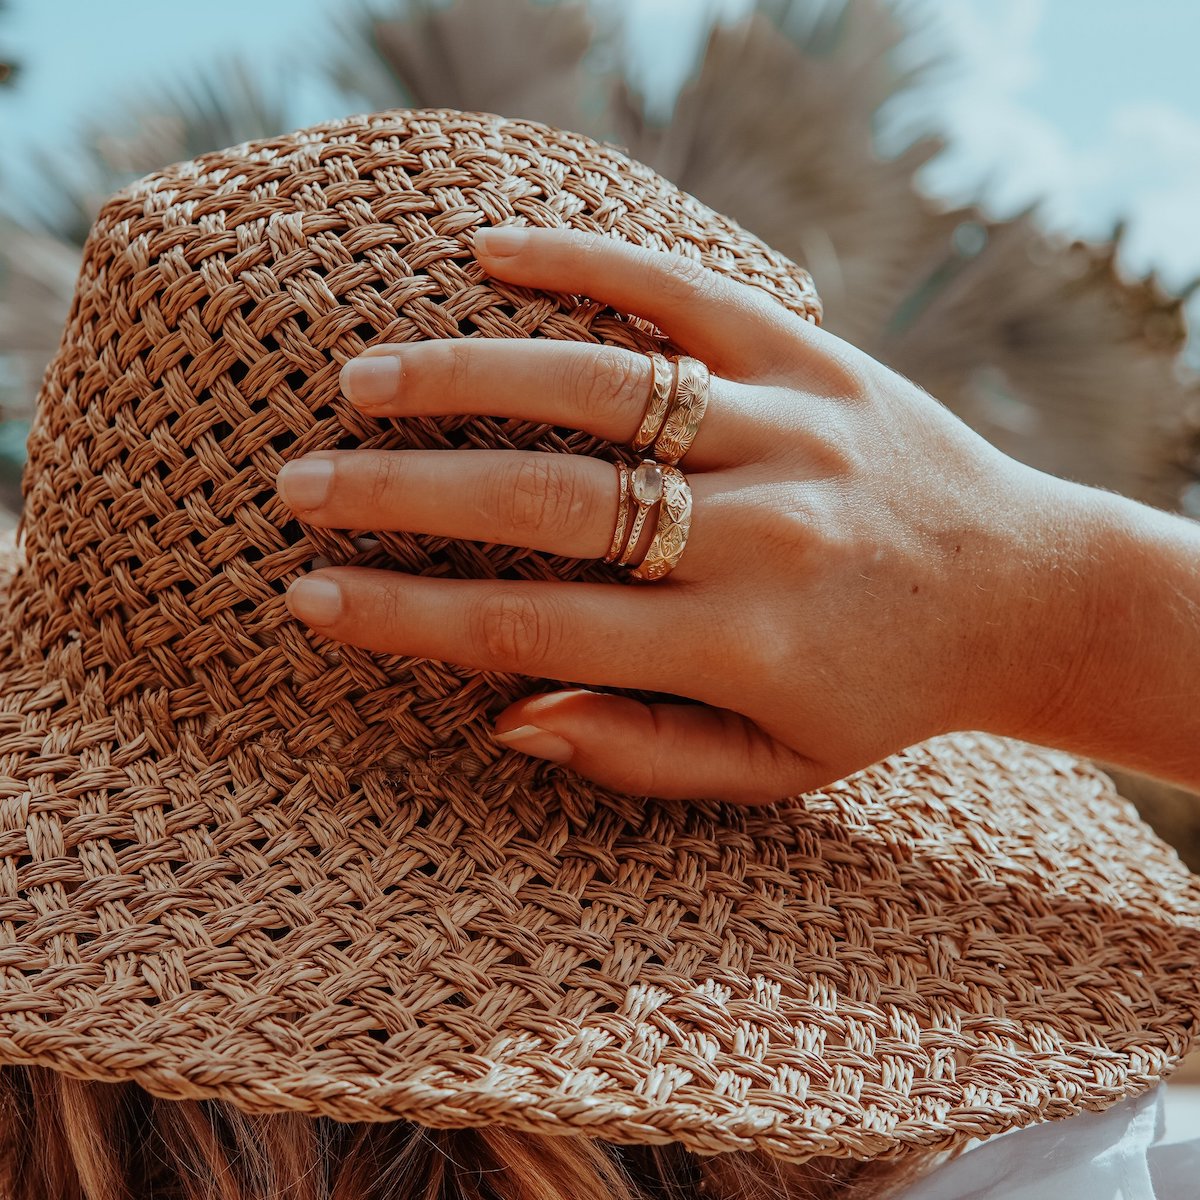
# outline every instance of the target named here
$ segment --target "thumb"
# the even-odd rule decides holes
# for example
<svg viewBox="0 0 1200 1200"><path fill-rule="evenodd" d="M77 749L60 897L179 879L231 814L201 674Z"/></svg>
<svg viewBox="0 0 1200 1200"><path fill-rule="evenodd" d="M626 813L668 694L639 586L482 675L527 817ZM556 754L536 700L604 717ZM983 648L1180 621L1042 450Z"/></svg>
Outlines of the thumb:
<svg viewBox="0 0 1200 1200"><path fill-rule="evenodd" d="M666 799L714 799L746 804L764 804L807 791L829 780L819 764L773 738L745 716L734 711L702 705L658 703L644 704L627 697L574 689L523 699L500 714L492 736L509 748L568 765L571 770L615 791Z"/></svg>

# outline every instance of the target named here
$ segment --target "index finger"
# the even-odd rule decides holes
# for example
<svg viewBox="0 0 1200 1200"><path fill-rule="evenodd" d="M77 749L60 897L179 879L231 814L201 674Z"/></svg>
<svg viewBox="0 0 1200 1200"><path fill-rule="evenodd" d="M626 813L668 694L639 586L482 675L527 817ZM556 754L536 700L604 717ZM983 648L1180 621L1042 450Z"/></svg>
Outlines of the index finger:
<svg viewBox="0 0 1200 1200"><path fill-rule="evenodd" d="M477 230L472 248L490 274L521 285L562 292L584 294L624 312L649 319L684 352L707 363L712 370L737 379L787 371L796 361L797 339L820 331L757 287L734 280L685 255L633 245L610 236L569 229L505 226Z"/></svg>

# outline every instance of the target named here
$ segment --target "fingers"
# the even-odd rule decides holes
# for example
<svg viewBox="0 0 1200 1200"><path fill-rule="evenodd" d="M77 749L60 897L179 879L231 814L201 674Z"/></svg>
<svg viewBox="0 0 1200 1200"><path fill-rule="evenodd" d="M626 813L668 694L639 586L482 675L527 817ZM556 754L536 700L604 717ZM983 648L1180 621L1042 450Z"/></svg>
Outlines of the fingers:
<svg viewBox="0 0 1200 1200"><path fill-rule="evenodd" d="M671 691L694 686L696 674L688 645L681 646L680 628L688 628L686 596L665 580L643 588L581 583L444 579L413 576L373 568L333 567L316 570L292 583L284 599L291 613L327 637L375 652L432 659L472 669L517 674L602 686ZM672 603L664 603L666 588L671 589Z"/></svg>
<svg viewBox="0 0 1200 1200"><path fill-rule="evenodd" d="M630 698L576 689L525 699L505 711L496 722L496 739L522 752L559 761L577 773L615 791L667 799L715 799L748 804L767 803L809 791L833 778L821 765L778 742L741 714L725 709L683 704L643 704Z"/></svg>
<svg viewBox="0 0 1200 1200"><path fill-rule="evenodd" d="M281 497L306 523L320 527L377 531L392 530L523 547L572 558L603 558L610 549L617 521L620 476L614 464L590 456L494 450L420 451L345 450L315 452L285 464L276 478ZM671 576L681 580L695 576L693 550L703 551L709 532L693 517L687 548ZM639 564L654 539L658 509L649 512L628 562ZM701 477L692 484L694 504L708 493L708 482Z"/></svg>
<svg viewBox="0 0 1200 1200"><path fill-rule="evenodd" d="M373 347L343 367L341 385L349 400L370 415L396 417L471 414L511 417L581 430L615 443L631 444L646 411L653 377L650 356L616 347L538 339L498 339L462 338ZM752 389L712 374L706 413L690 449L680 461L681 468L701 470L756 458L762 421L755 419L756 399Z"/></svg>
<svg viewBox="0 0 1200 1200"><path fill-rule="evenodd" d="M659 251L626 243L617 238L567 229L545 229L508 226L495 230L479 230L473 239L476 256L491 275L526 286L588 296L624 312L649 319L686 353L706 362L713 371L735 379L762 377L789 369L796 360L798 345L816 345L821 330L791 313L761 289L732 280L682 253ZM502 255L500 242L524 234L520 248Z"/></svg>
<svg viewBox="0 0 1200 1200"><path fill-rule="evenodd" d="M326 636L375 652L433 659L472 669L574 681L585 685L697 694L693 645L679 646L678 629L690 627L686 599L676 592L670 605L661 604L661 584L642 589L580 584L446 580L364 568L335 567L318 570L294 582L285 599L290 612ZM834 777L828 769L777 741L739 712L704 705L652 704L591 692L585 688L530 698L510 707L496 723L497 739L523 753L551 758L613 790L668 799L706 798L758 805L808 791ZM710 630L709 657L719 661L722 649Z"/></svg>

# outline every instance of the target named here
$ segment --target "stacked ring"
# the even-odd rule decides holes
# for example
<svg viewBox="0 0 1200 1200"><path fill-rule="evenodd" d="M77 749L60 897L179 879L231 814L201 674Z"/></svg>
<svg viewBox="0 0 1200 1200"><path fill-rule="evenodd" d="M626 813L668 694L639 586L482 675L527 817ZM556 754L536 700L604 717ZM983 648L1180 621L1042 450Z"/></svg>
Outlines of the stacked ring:
<svg viewBox="0 0 1200 1200"><path fill-rule="evenodd" d="M651 352L649 356L652 367L650 394L642 422L632 441L632 448L638 452L644 451L657 437L666 417L675 390L678 377L677 360L674 355L670 361L659 352Z"/></svg>
<svg viewBox="0 0 1200 1200"><path fill-rule="evenodd" d="M657 580L671 572L681 557L690 527L693 497L685 475L674 466L688 452L707 408L711 375L705 363L690 357L649 353L652 369L649 395L644 415L631 444L638 453L653 445L654 459L644 459L632 474L622 462L616 464L619 473L617 521L609 551L604 561L631 568L631 574L637 579ZM634 567L631 562L650 510L661 501L653 538L644 559ZM638 507L630 528L631 499Z"/></svg>
<svg viewBox="0 0 1200 1200"><path fill-rule="evenodd" d="M643 580L657 580L668 574L677 564L683 552L690 527L692 506L691 490L683 473L671 465L663 465L662 502L654 538L642 562L630 571L634 577Z"/></svg>
<svg viewBox="0 0 1200 1200"><path fill-rule="evenodd" d="M621 462L617 464L620 473L617 527L610 550L605 560L621 566L629 566L649 512L663 495L663 466L652 460L644 460L631 474ZM626 542L624 532L627 524L631 499L638 507Z"/></svg>
<svg viewBox="0 0 1200 1200"><path fill-rule="evenodd" d="M629 507L628 503L629 481L629 471L623 462L616 463L619 472L618 493L618 513L616 526L610 547L603 561L608 562L613 562L620 557L624 545L627 526Z"/></svg>
<svg viewBox="0 0 1200 1200"><path fill-rule="evenodd" d="M661 462L671 465L677 464L690 447L707 408L710 382L710 372L704 363L694 358L682 357L675 360L675 387L671 396L671 403L654 443L655 457Z"/></svg>

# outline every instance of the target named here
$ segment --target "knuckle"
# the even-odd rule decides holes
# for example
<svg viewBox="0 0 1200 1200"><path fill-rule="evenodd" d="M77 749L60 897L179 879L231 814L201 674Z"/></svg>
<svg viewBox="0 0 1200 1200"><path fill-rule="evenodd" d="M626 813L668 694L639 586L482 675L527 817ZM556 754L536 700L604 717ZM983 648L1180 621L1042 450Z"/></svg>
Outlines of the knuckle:
<svg viewBox="0 0 1200 1200"><path fill-rule="evenodd" d="M367 513L374 514L385 512L403 487L402 474L402 455L394 453L382 452L375 457L370 470L367 474Z"/></svg>
<svg viewBox="0 0 1200 1200"><path fill-rule="evenodd" d="M676 303L689 303L709 295L714 285L714 275L704 264L697 260L677 254L662 277L661 288L667 300Z"/></svg>
<svg viewBox="0 0 1200 1200"><path fill-rule="evenodd" d="M793 385L797 379L804 379L804 389L819 398L860 403L866 400L870 391L869 370L858 351L846 344L812 343L812 331L807 329L799 345L788 359L783 373Z"/></svg>
<svg viewBox="0 0 1200 1200"><path fill-rule="evenodd" d="M571 377L563 380L563 391L584 422L607 418L629 397L645 390L646 385L641 376L640 365L633 353L609 346L574 363L568 368Z"/></svg>
<svg viewBox="0 0 1200 1200"><path fill-rule="evenodd" d="M827 402L816 407L799 441L799 447L807 459L817 478L861 480L864 470L870 475L870 466L863 448L864 444L860 428L861 422L852 409L842 405Z"/></svg>
<svg viewBox="0 0 1200 1200"><path fill-rule="evenodd" d="M464 400L471 395L474 369L472 365L476 358L477 345L466 339L445 339L442 343L448 361L445 370L445 391L453 403Z"/></svg>
<svg viewBox="0 0 1200 1200"><path fill-rule="evenodd" d="M343 617L362 633L369 632L373 641L377 638L382 647L402 638L403 631L411 625L412 613L401 591L387 580L372 576L365 578L355 575L347 576L339 573L339 581L346 599Z"/></svg>
<svg viewBox="0 0 1200 1200"><path fill-rule="evenodd" d="M399 589L394 587L384 586L379 595L379 608L380 628L393 633L404 629L411 619L411 613L405 605Z"/></svg>
<svg viewBox="0 0 1200 1200"><path fill-rule="evenodd" d="M772 803L786 797L799 795L808 790L813 774L813 762L805 756L759 731L747 728L744 734L744 754L755 767L739 778L730 780L723 797L736 804L753 805Z"/></svg>
<svg viewBox="0 0 1200 1200"><path fill-rule="evenodd" d="M747 542L742 555L748 570L761 571L763 563L770 563L777 572L784 563L788 572L807 576L815 569L825 572L844 561L847 532L841 525L838 512L827 497L814 488L793 489L773 504L763 504L745 518L747 527L754 529L754 537Z"/></svg>
<svg viewBox="0 0 1200 1200"><path fill-rule="evenodd" d="M573 268L581 265L588 270L597 269L602 271L610 260L613 253L613 242L621 240L604 235L586 234L576 230L564 230L561 237L556 239L551 252L555 254L557 263L564 267Z"/></svg>
<svg viewBox="0 0 1200 1200"><path fill-rule="evenodd" d="M579 520L581 505L578 496L578 487L571 473L552 455L534 455L520 462L514 470L501 471L493 489L499 493L493 510L505 515L510 526L518 535L539 534L559 535Z"/></svg>
<svg viewBox="0 0 1200 1200"><path fill-rule="evenodd" d="M794 562L803 561L821 539L820 522L814 508L802 498L794 497L776 508L772 508L758 514L756 536L759 551L773 561Z"/></svg>
<svg viewBox="0 0 1200 1200"><path fill-rule="evenodd" d="M473 620L475 639L482 648L489 663L503 671L537 674L537 666L546 659L551 643L551 622L541 607L531 597L510 591L501 591L486 595L476 602Z"/></svg>

